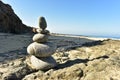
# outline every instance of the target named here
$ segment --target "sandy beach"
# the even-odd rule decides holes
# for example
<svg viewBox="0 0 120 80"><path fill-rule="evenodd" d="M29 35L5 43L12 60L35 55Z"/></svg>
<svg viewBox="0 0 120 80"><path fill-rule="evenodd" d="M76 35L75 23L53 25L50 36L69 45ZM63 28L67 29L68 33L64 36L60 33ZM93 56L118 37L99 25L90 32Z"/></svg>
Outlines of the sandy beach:
<svg viewBox="0 0 120 80"><path fill-rule="evenodd" d="M32 38L33 34L30 35L30 34L17 35L13 34L4 33L0 33L0 53L3 53L12 51L16 50L21 49L28 46L32 41ZM50 38L49 36L49 41L51 41L55 43L58 47L69 46L79 45L83 44L87 42L90 42L100 40L104 40L108 38L95 38L91 37L79 36L66 35L58 34L60 35L51 34Z"/></svg>

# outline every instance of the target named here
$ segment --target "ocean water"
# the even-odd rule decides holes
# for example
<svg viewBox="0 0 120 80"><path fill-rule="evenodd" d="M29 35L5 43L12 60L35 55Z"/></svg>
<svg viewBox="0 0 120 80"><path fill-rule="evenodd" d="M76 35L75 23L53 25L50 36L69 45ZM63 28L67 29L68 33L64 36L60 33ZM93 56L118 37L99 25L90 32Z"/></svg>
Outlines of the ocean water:
<svg viewBox="0 0 120 80"><path fill-rule="evenodd" d="M105 38L117 40L120 40L120 35L116 34L118 35L113 34L115 35L111 35L101 34L103 35L98 34L94 35L96 34L93 35L89 34L63 34L63 35L76 36L83 36L96 38ZM57 34L61 34L63 33L59 33Z"/></svg>
<svg viewBox="0 0 120 80"><path fill-rule="evenodd" d="M116 35L83 35L86 36L90 37L103 38L114 39L118 40L119 39L120 41L120 35L114 36Z"/></svg>
<svg viewBox="0 0 120 80"><path fill-rule="evenodd" d="M120 40L120 35L88 35L90 34L86 35L88 34L83 35L85 34L79 35L74 34L70 34L68 35L79 36L84 36L89 37L102 38L106 38L111 39Z"/></svg>

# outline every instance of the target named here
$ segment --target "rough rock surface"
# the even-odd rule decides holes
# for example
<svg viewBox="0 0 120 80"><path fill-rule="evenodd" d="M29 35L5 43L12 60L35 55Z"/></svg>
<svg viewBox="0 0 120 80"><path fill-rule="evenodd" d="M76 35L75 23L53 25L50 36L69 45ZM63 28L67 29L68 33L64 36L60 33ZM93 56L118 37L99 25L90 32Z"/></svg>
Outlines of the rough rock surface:
<svg viewBox="0 0 120 80"><path fill-rule="evenodd" d="M19 33L32 32L33 28L29 27L22 23L22 19L21 21L20 19L14 12L12 8L9 4L5 4L0 0L0 32L15 33Z"/></svg>
<svg viewBox="0 0 120 80"><path fill-rule="evenodd" d="M77 48L73 50L63 52L59 52L55 54L54 53L54 58L56 59L59 64L57 67L46 72L42 73L37 72L29 75L24 78L23 80L29 80L29 79L34 77L34 80L39 80L37 79L46 80L80 80L119 80L120 78L120 46L120 41L111 40L107 40L95 45L92 45L92 43L84 44L84 46Z"/></svg>
<svg viewBox="0 0 120 80"><path fill-rule="evenodd" d="M28 68L28 67L25 63L25 56L24 58L16 57L19 58L13 61L7 62L6 61L2 63L2 66L0 63L0 80L21 80L25 75L30 73L33 72L32 70Z"/></svg>
<svg viewBox="0 0 120 80"><path fill-rule="evenodd" d="M18 51L14 51L2 54L4 53L1 53L0 55L0 59L2 59L0 63L0 80L14 80L13 77L14 76L16 80L119 80L120 78L120 41L118 40L111 40L97 41L93 41L81 38L77 38L73 37L72 38L64 36L64 39L58 39L63 37L56 36L52 36L50 39L51 42L57 42L57 48L63 47L61 48L67 48L65 47L71 45L73 46L77 44L82 45L79 47L69 47L69 50L60 52L57 51L53 56L55 60L56 60L58 64L59 65L54 68L46 71L34 71L27 66L26 65L25 56L28 56L25 50L27 49L25 48ZM82 40L83 40L83 44L81 44ZM85 40L87 43L84 42ZM64 46L63 44L64 42Z"/></svg>

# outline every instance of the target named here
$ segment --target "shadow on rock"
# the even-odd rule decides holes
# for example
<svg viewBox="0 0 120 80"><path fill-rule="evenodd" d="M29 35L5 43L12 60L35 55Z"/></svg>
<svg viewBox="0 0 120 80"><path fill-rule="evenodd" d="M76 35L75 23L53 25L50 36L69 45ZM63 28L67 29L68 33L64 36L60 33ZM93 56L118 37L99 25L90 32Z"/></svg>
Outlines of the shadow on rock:
<svg viewBox="0 0 120 80"><path fill-rule="evenodd" d="M99 45L103 45L102 42L104 41L92 41L94 42L89 42L82 44L82 46L89 47Z"/></svg>
<svg viewBox="0 0 120 80"><path fill-rule="evenodd" d="M61 69L72 66L76 64L83 63L87 65L86 63L89 61L92 61L98 59L105 59L110 58L106 55L102 56L100 56L95 58L91 60L87 59L80 59L70 60L65 63L61 64L60 64L54 68L56 70Z"/></svg>
<svg viewBox="0 0 120 80"><path fill-rule="evenodd" d="M109 41L111 39L107 39L107 40L100 41L102 40L97 41L87 42L83 44L82 45L82 46L89 47L100 45L104 45L103 42L105 41Z"/></svg>
<svg viewBox="0 0 120 80"><path fill-rule="evenodd" d="M88 59L76 59L74 60L70 60L65 63L61 64L60 64L54 68L56 70L61 69L72 66L73 65L81 63L86 63L90 60Z"/></svg>

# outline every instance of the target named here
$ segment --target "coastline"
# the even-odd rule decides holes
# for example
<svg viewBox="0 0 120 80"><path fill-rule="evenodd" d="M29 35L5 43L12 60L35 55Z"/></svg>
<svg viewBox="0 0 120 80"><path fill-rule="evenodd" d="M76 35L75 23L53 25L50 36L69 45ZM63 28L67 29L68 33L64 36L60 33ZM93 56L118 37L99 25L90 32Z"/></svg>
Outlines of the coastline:
<svg viewBox="0 0 120 80"><path fill-rule="evenodd" d="M104 40L109 39L116 40L120 40L120 37L116 37L110 36L112 37L108 36L101 36L89 35L82 35L70 34L66 34L56 33L52 33L52 35L59 36L64 36L68 37L66 36L73 37L86 38L93 40Z"/></svg>

